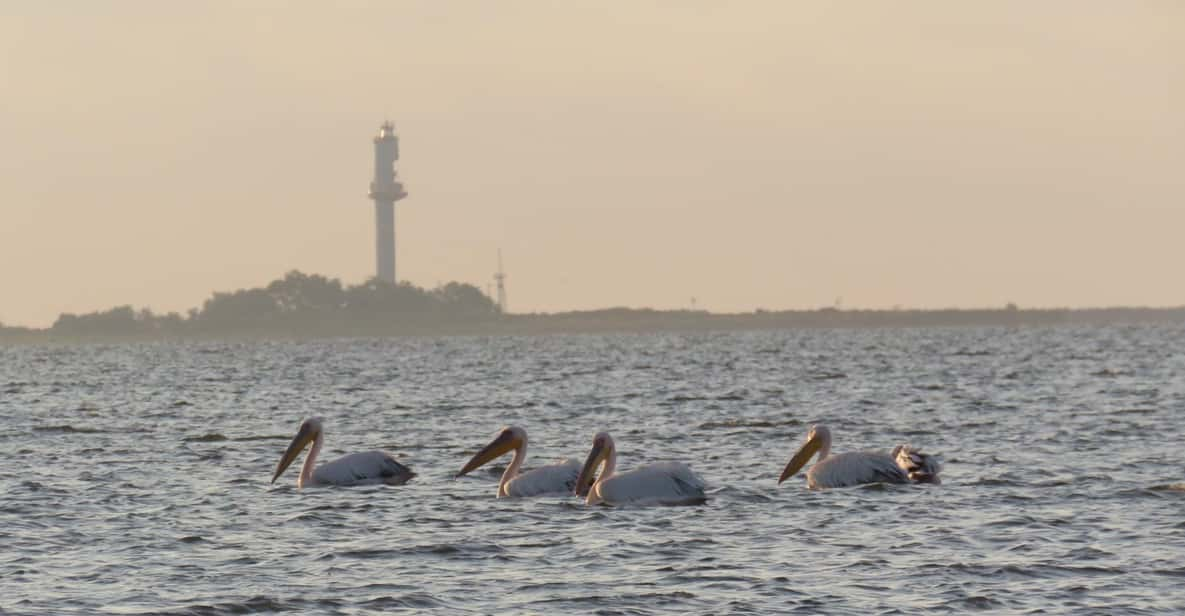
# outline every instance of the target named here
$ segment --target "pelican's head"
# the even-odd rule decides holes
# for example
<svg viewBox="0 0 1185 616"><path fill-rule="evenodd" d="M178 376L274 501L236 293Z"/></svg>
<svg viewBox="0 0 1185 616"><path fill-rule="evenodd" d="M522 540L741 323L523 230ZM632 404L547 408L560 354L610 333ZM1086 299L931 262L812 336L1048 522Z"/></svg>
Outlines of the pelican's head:
<svg viewBox="0 0 1185 616"><path fill-rule="evenodd" d="M312 417L303 421L298 431L277 465L271 482L275 483L279 476L286 470L309 443L314 441L322 432L322 419L318 417Z"/></svg>
<svg viewBox="0 0 1185 616"><path fill-rule="evenodd" d="M824 425L819 424L811 427L805 442L785 467L778 481L779 484L796 474L814 455L822 450L821 457L825 457L830 450L831 434L828 428Z"/></svg>
<svg viewBox="0 0 1185 616"><path fill-rule="evenodd" d="M574 491L577 496L583 497L587 496L596 478L597 469L602 465L615 450L615 444L608 432L600 432L595 435L592 448L577 478Z"/></svg>
<svg viewBox="0 0 1185 616"><path fill-rule="evenodd" d="M509 426L502 429L489 444L471 458L454 477L460 477L505 454L521 447L525 448L527 439L526 430L517 426Z"/></svg>

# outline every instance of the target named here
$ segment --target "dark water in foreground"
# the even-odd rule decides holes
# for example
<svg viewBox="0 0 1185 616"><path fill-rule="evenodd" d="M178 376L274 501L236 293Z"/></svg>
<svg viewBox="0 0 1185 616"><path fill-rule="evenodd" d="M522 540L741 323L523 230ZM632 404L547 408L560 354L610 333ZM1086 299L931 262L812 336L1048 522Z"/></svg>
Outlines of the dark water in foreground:
<svg viewBox="0 0 1185 616"><path fill-rule="evenodd" d="M669 335L405 339L279 343L0 348L0 611L13 614L134 613L209 614L269 612L355 614L417 610L440 614L913 613L990 609L1021 613L1160 613L1185 611L1185 331L1179 327L826 331ZM571 498L494 500L498 468L453 482L452 475L502 424L522 424L532 437L529 465L563 456L584 457L595 430L611 430L619 447L619 469L666 458L687 461L712 485L706 507L591 509ZM775 479L812 421L830 424L838 451L911 443L946 457L943 486L880 486L809 493L801 476L778 487ZM327 421L327 456L380 447L396 453L420 475L407 486L295 490L296 467L272 487L269 475L301 418L315 413Z"/></svg>

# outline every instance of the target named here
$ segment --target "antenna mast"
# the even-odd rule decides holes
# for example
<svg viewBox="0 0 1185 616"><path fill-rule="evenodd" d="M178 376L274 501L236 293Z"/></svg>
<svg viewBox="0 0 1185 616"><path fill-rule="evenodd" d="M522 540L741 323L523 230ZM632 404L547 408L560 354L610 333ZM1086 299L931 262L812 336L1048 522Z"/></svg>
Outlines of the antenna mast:
<svg viewBox="0 0 1185 616"><path fill-rule="evenodd" d="M507 314L507 309L505 283L506 276L503 270L501 249L498 249L498 268L497 273L493 276L496 282L497 296L497 305L500 313Z"/></svg>

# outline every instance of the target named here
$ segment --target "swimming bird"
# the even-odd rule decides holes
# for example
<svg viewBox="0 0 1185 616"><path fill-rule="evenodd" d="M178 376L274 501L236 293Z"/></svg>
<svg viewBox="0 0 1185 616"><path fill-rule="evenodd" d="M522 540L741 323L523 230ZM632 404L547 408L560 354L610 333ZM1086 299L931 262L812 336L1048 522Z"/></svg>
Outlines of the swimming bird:
<svg viewBox="0 0 1185 616"><path fill-rule="evenodd" d="M850 452L829 456L832 439L830 430L825 425L814 425L808 433L806 441L785 467L778 481L779 484L796 474L817 451L819 460L806 472L808 488L815 489L844 487L878 482L891 483L940 483L938 475L941 465L936 456L922 453L908 445L897 445L890 454L874 452Z"/></svg>
<svg viewBox="0 0 1185 616"><path fill-rule="evenodd" d="M592 448L577 479L575 493L579 496L586 496L586 504L657 504L668 505L699 504L706 501L705 482L685 464L678 462L664 462L645 465L616 475L616 452L614 440L606 431L595 435ZM596 473L598 467L603 467L598 478Z"/></svg>
<svg viewBox="0 0 1185 616"><path fill-rule="evenodd" d="M314 468L315 462L323 444L323 420L317 416L304 421L277 465L272 480L272 484L288 468L304 448L312 441L312 447L306 458L297 481L297 487L328 485L345 486L376 484L401 485L416 475L408 467L400 463L389 453L377 450L345 455Z"/></svg>
<svg viewBox="0 0 1185 616"><path fill-rule="evenodd" d="M580 469L579 463L573 459L566 459L551 465L542 466L526 472L520 472L526 456L527 448L527 433L523 428L516 426L509 426L502 429L492 441L470 459L455 477L460 477L509 452L514 451L510 464L505 470L499 483L497 497L529 497L547 494L572 493L575 485L575 481Z"/></svg>

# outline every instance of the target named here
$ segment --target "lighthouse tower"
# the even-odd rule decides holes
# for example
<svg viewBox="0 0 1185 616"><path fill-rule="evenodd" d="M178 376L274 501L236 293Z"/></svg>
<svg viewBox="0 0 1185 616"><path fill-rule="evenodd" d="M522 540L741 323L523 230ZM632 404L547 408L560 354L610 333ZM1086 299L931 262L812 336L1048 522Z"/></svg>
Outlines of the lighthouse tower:
<svg viewBox="0 0 1185 616"><path fill-rule="evenodd" d="M399 157L398 141L392 122L384 122L381 127L378 136L374 137L375 153L375 164L374 175L369 194L375 205L376 237L376 277L380 280L396 284L395 260L395 237L394 210L395 202L407 196L402 184L397 178L395 164Z"/></svg>

